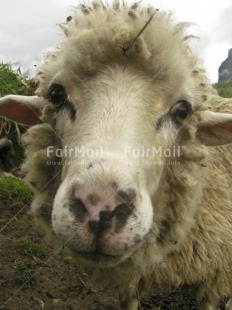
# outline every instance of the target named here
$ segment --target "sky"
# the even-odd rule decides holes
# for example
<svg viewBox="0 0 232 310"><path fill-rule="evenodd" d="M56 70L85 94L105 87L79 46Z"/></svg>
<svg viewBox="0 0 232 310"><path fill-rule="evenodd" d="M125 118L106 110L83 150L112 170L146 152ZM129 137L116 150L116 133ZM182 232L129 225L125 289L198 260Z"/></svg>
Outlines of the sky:
<svg viewBox="0 0 232 310"><path fill-rule="evenodd" d="M63 34L57 24L65 21L66 17L69 16L74 6L78 4L78 0L0 0L0 62L8 62L21 67L23 72L33 76L36 69L35 65L41 62L43 58L43 53L53 48L62 40ZM202 60L203 65L206 69L209 79L213 82L217 82L218 78L218 69L222 61L226 59L228 54L228 50L232 47L232 0L143 0L143 4L150 4L161 10L172 11L175 18L179 21L185 21L194 23L190 30L195 35L199 37L192 45L193 50Z"/></svg>

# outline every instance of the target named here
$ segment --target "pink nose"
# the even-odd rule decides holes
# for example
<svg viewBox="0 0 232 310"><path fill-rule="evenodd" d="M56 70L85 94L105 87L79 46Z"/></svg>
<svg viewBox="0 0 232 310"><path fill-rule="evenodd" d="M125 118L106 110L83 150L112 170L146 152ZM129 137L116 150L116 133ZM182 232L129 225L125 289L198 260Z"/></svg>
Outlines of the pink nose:
<svg viewBox="0 0 232 310"><path fill-rule="evenodd" d="M129 216L133 213L135 206L136 190L129 188L125 190L119 190L115 193L111 191L111 195L108 194L107 196L102 193L99 194L95 193L88 193L84 190L74 191L73 198L72 196L71 211L76 215L78 220L84 223L88 222L89 227L92 232L97 235L107 228L111 227L113 221L121 225L125 225Z"/></svg>

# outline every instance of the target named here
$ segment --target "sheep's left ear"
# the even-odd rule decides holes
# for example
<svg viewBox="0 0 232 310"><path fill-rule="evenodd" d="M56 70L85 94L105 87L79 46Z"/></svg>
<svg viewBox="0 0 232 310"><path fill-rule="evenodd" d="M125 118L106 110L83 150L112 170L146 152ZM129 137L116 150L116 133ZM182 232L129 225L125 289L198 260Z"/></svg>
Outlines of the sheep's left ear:
<svg viewBox="0 0 232 310"><path fill-rule="evenodd" d="M4 97L0 98L0 116L2 116L8 119L16 122L19 123L27 125L34 125L42 122L40 119L41 111L45 103L45 99L35 96L25 96L13 95L9 95Z"/></svg>
<svg viewBox="0 0 232 310"><path fill-rule="evenodd" d="M226 113L221 113L209 111L200 111L199 114L197 133L196 134L198 139L202 143L208 146L214 146L232 143L232 114Z"/></svg>

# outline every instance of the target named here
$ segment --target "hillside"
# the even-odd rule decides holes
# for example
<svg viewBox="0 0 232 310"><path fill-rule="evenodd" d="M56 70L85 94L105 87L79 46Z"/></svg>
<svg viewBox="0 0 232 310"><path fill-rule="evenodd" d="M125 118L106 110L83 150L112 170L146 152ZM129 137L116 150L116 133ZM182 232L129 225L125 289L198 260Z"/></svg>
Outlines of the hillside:
<svg viewBox="0 0 232 310"><path fill-rule="evenodd" d="M227 98L231 98L232 96L232 81L221 81L223 82L216 83L213 85L217 90L220 96Z"/></svg>

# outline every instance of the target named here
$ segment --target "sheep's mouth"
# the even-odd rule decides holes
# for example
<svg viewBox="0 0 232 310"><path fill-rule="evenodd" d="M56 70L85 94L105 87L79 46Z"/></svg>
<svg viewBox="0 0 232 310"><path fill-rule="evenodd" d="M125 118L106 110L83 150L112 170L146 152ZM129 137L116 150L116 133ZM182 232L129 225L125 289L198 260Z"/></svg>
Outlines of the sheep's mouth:
<svg viewBox="0 0 232 310"><path fill-rule="evenodd" d="M92 252L94 253L84 253L84 255L85 257L95 261L100 261L104 260L105 262L105 260L110 261L118 261L116 260L121 259L121 255L119 256L114 256L101 253L97 252Z"/></svg>
<svg viewBox="0 0 232 310"><path fill-rule="evenodd" d="M73 255L74 253L76 257L77 256L85 260L97 263L101 263L102 262L106 263L106 262L115 264L116 263L122 260L123 256L124 255L111 255L103 253L99 251L87 252L81 252L73 251L72 249Z"/></svg>
<svg viewBox="0 0 232 310"><path fill-rule="evenodd" d="M94 265L98 265L102 267L105 267L114 266L122 262L132 255L139 247L141 245L142 241L128 249L127 250L115 255L106 253L103 252L98 249L96 249L93 251L79 251L75 249L70 249L73 255L78 259L85 263L90 263Z"/></svg>

